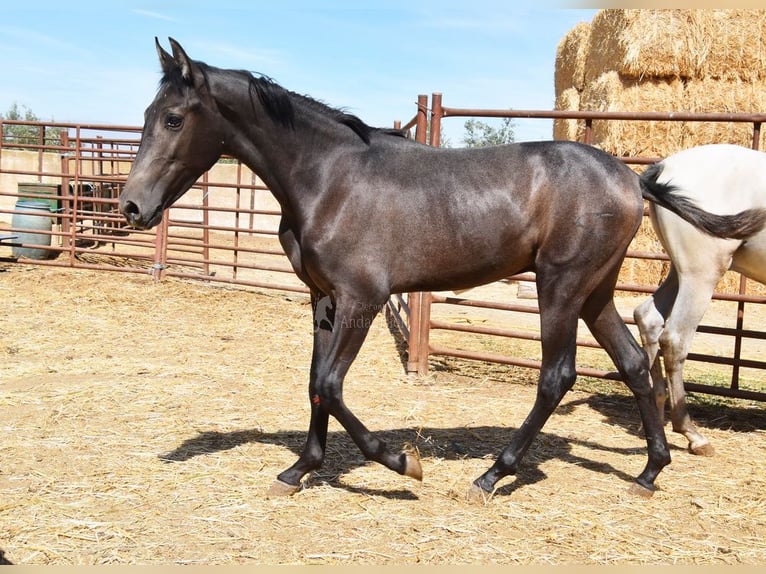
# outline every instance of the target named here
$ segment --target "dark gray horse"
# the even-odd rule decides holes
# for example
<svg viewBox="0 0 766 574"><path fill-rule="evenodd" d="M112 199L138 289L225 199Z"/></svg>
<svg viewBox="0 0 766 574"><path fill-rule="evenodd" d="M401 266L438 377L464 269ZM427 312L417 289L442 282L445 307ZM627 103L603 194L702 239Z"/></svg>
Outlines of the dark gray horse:
<svg viewBox="0 0 766 574"><path fill-rule="evenodd" d="M577 317L583 318L636 397L648 446L648 463L635 482L636 492L651 494L656 476L670 460L665 434L652 398L647 358L614 308L613 289L628 245L641 222L643 206L638 177L620 161L592 147L570 142L525 143L484 149L436 149L414 143L389 130L371 128L357 118L244 71L224 70L191 60L178 43L171 39L172 56L156 44L164 74L158 93L146 111L142 142L119 204L130 225L144 229L160 223L163 213L224 153L240 159L262 178L281 205L280 240L297 275L310 289L317 316L309 384L311 415L306 446L295 464L280 474L271 492L288 494L297 491L305 475L319 468L324 460L329 416L336 417L367 458L415 479L422 479L421 464L415 455L392 451L345 406L342 393L344 377L362 345L372 321L392 293L469 288L524 271L536 271L541 323L542 360L537 397L529 415L492 467L472 484L472 497L487 498L501 478L514 474L528 447L575 380ZM694 222L705 215L675 196L658 191L644 195ZM714 232L719 219L701 221Z"/></svg>

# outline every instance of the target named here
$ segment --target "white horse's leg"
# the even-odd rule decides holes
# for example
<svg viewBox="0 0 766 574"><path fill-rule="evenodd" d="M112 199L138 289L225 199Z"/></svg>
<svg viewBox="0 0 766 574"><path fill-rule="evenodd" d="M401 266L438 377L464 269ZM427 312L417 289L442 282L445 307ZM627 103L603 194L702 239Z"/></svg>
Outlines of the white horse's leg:
<svg viewBox="0 0 766 574"><path fill-rule="evenodd" d="M635 308L633 315L637 325L644 349L647 353L651 370L651 375L654 398L660 417L664 422L664 409L668 394L667 389L667 384L660 359L660 337L664 329L666 318L670 314L678 292L678 281L675 269L671 263L668 276L652 296Z"/></svg>
<svg viewBox="0 0 766 574"><path fill-rule="evenodd" d="M669 387L669 396L672 426L674 431L682 434L687 438L689 451L694 454L710 456L714 454L714 450L708 439L699 432L689 416L686 403L683 374L683 366L691 347L696 330L711 300L714 289L723 272L716 262L712 261L706 271L693 274L689 272L680 274L678 295L671 314L666 322L664 330L660 337L660 341Z"/></svg>

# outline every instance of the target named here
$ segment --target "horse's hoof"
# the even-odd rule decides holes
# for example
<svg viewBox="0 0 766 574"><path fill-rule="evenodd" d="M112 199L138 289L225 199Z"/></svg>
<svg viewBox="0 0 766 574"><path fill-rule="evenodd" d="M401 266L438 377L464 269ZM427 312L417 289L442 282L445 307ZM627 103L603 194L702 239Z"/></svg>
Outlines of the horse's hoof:
<svg viewBox="0 0 766 574"><path fill-rule="evenodd" d="M272 484L267 493L267 497L283 497L290 496L296 493L301 489L301 485L291 485L277 479Z"/></svg>
<svg viewBox="0 0 766 574"><path fill-rule="evenodd" d="M629 494L641 498L648 499L652 497L655 491L654 489L646 487L636 482L634 482L628 489Z"/></svg>
<svg viewBox="0 0 766 574"><path fill-rule="evenodd" d="M483 489L475 483L472 483L467 492L465 497L466 501L472 504L479 504L484 505L488 504L491 499L493 495L493 492L488 492Z"/></svg>
<svg viewBox="0 0 766 574"><path fill-rule="evenodd" d="M416 454L410 453L405 453L406 461L405 469L403 474L416 480L421 481L423 476L422 467L419 459Z"/></svg>
<svg viewBox="0 0 766 574"><path fill-rule="evenodd" d="M695 455L701 456L705 456L709 457L714 456L715 450L711 443L703 443L695 445L689 444L689 452Z"/></svg>

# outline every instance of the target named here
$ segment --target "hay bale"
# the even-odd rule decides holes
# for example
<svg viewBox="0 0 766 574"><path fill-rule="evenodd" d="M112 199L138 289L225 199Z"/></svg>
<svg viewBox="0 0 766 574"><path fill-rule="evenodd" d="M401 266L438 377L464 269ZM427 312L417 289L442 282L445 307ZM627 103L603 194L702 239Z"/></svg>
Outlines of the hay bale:
<svg viewBox="0 0 766 574"><path fill-rule="evenodd" d="M683 82L677 79L660 80L652 79L641 81L620 76L617 72L611 71L603 74L588 84L581 95L580 110L621 112L658 111L676 111L683 100ZM593 121L593 143L602 149L620 157L637 156L662 157L681 148L682 126L679 122L663 121Z"/></svg>
<svg viewBox="0 0 766 574"><path fill-rule="evenodd" d="M555 119L553 123L553 140L559 140L582 141L584 134L584 121L573 119ZM576 111L580 109L580 93L576 88L572 87L564 90L556 97L555 104L555 110L561 110Z"/></svg>
<svg viewBox="0 0 766 574"><path fill-rule="evenodd" d="M585 85L585 68L590 46L590 31L591 27L589 23L580 22L566 34L558 44L556 54L556 64L554 74L554 82L555 94L557 98L566 90L573 88L581 92Z"/></svg>
<svg viewBox="0 0 766 574"><path fill-rule="evenodd" d="M766 79L766 10L720 9L716 10L698 10L701 14L698 46L706 50L698 78L711 78L715 79L753 81Z"/></svg>
<svg viewBox="0 0 766 574"><path fill-rule="evenodd" d="M696 35L691 32L699 28L696 22L699 17L697 10L665 10L607 9L597 13L592 22L590 48L585 74L586 82L594 81L606 71L615 71L626 77L638 78L649 77L667 77L684 78L695 74L698 64L694 61L697 50L690 50L690 43Z"/></svg>
<svg viewBox="0 0 766 574"><path fill-rule="evenodd" d="M766 10L710 10L680 9L668 10L609 9L598 12L591 23L590 48L585 74L586 82L594 80L606 71L618 71L622 76L636 78L703 78L752 80L764 78L766 58Z"/></svg>
<svg viewBox="0 0 766 574"><path fill-rule="evenodd" d="M739 79L727 80L690 80L685 84L683 103L677 107L690 112L719 113L760 113L766 110L766 80L743 81ZM717 122L684 122L682 144L687 147L712 143L731 143L749 147L753 144L753 125L749 123ZM762 134L760 144L761 149L765 149L766 134Z"/></svg>

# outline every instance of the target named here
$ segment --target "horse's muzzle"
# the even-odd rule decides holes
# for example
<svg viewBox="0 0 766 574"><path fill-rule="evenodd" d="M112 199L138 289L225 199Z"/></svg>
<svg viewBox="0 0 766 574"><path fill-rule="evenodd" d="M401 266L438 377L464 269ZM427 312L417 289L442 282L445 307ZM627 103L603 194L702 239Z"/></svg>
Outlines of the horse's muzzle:
<svg viewBox="0 0 766 574"><path fill-rule="evenodd" d="M151 214L147 214L143 212L138 204L130 200L122 200L120 206L120 210L131 227L142 230L149 229L155 226L162 219L162 209Z"/></svg>

